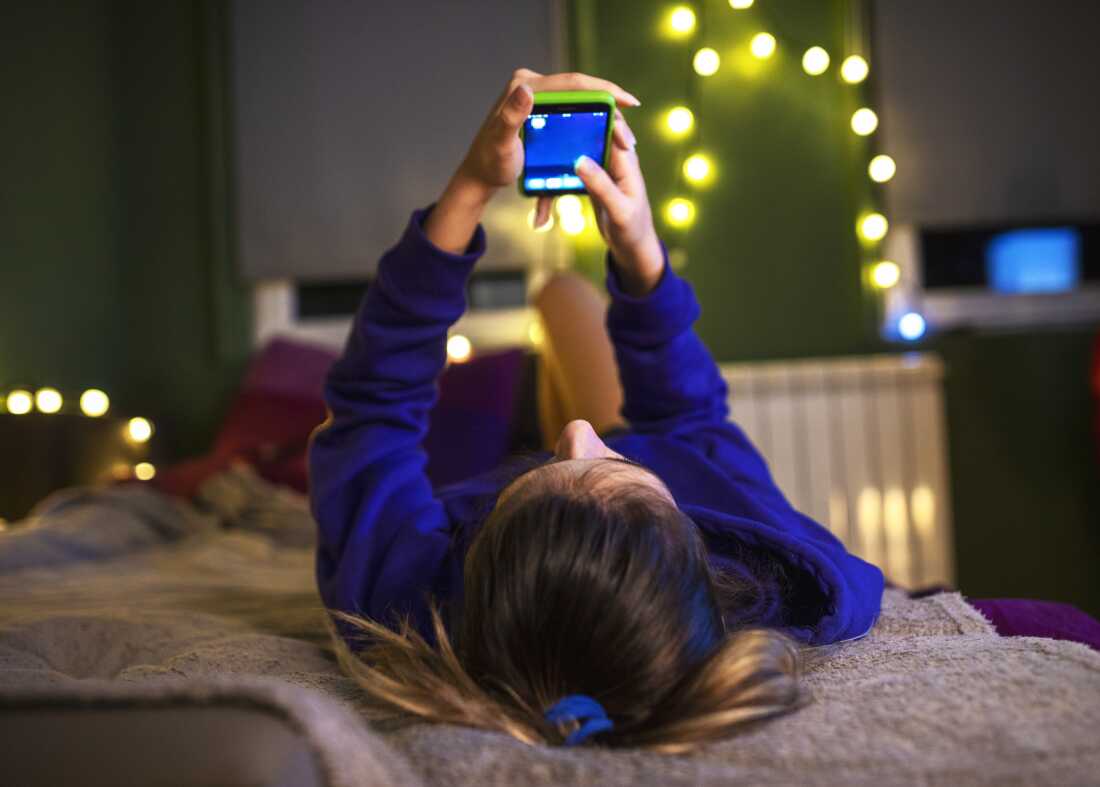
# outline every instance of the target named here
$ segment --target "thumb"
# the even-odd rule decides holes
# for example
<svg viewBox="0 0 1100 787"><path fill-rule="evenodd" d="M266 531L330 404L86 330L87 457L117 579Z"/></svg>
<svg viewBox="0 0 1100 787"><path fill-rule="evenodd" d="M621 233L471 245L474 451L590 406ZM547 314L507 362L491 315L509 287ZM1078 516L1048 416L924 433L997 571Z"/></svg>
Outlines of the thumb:
<svg viewBox="0 0 1100 787"><path fill-rule="evenodd" d="M582 155L577 161L575 167L576 174L581 178L591 198L599 208L606 210L612 220L624 215L628 200L625 194L619 189L610 176L602 167L589 157Z"/></svg>
<svg viewBox="0 0 1100 787"><path fill-rule="evenodd" d="M533 106L534 100L533 92L526 85L520 84L512 91L504 101L498 113L495 132L499 138L508 139L516 136L528 116Z"/></svg>

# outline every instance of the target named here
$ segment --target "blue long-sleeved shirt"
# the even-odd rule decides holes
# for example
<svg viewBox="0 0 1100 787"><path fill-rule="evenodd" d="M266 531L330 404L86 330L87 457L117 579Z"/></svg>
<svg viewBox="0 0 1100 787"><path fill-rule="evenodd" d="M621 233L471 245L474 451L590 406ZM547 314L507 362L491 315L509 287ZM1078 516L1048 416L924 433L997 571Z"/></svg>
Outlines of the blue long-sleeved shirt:
<svg viewBox="0 0 1100 787"><path fill-rule="evenodd" d="M421 230L426 211L416 211L399 243L382 257L376 279L361 304L343 354L330 370L324 392L331 416L312 438L309 454L311 508L319 528L316 570L320 593L327 606L390 622L394 613L408 615L422 632L427 629L427 597L458 601L463 592L461 532L469 535L500 491L501 480L484 475L434 491L425 473L426 456L421 447L436 394L436 379L444 367L447 330L465 310L465 281L486 246L481 226L464 255L449 254L433 246ZM699 527L715 570L744 574L748 554L783 566L785 579L757 615L758 624L778 626L807 644L823 644L864 636L878 617L885 580L880 569L852 555L827 529L792 508L775 484L762 457L739 427L729 420L727 388L711 356L692 328L701 311L689 285L666 265L657 287L643 298L625 295L609 262L606 286L612 298L607 321L625 395L622 413L631 431L606 441L614 450L646 466L664 481L679 506Z"/></svg>

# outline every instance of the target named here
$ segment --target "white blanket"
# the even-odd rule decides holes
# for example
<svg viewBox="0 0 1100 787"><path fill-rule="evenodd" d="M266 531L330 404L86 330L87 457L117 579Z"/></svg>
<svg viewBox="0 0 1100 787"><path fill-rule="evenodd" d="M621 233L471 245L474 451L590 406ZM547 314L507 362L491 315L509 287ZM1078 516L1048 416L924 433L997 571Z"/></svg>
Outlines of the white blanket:
<svg viewBox="0 0 1100 787"><path fill-rule="evenodd" d="M810 706L686 757L665 757L642 752L530 747L494 733L434 725L375 726L355 686L338 671L328 649L313 580L310 520L302 497L270 487L242 467L208 483L196 505L181 505L141 486L65 495L44 501L33 528L0 536L0 712L74 698L81 702L218 701L245 696L296 720L332 785L398 784L622 784L626 785L711 784L1095 784L1100 775L1100 654L1082 645L1035 638L1001 638L960 595L952 593L912 601L899 591L887 591L881 620L867 638L810 652L806 680L816 699Z"/></svg>

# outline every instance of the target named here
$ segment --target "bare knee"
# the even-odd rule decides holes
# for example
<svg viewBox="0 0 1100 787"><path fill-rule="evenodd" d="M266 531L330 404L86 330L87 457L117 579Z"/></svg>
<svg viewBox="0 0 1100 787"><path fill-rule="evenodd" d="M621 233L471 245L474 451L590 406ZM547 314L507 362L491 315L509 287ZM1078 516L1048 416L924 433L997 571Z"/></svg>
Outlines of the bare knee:
<svg viewBox="0 0 1100 787"><path fill-rule="evenodd" d="M535 295L533 301L537 309L544 314L549 310L553 310L559 305L568 305L573 306L586 301L603 301L603 297L592 283L577 273L570 271L554 273L543 285Z"/></svg>

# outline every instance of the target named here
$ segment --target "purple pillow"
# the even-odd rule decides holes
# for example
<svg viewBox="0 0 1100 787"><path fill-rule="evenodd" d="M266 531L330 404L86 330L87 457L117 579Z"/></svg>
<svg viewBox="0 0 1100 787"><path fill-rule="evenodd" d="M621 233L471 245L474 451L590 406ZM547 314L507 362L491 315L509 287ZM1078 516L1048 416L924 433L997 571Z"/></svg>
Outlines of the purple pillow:
<svg viewBox="0 0 1100 787"><path fill-rule="evenodd" d="M295 399L320 400L326 375L339 354L334 351L314 345L280 337L270 340L251 362L240 386L243 392L271 394Z"/></svg>
<svg viewBox="0 0 1100 787"><path fill-rule="evenodd" d="M440 378L438 401L431 414L429 430L423 444L429 457L426 472L434 487L450 484L493 469L508 455L512 440L514 419L523 375L525 354L522 348L478 356L463 364L450 364Z"/></svg>
<svg viewBox="0 0 1100 787"><path fill-rule="evenodd" d="M1032 636L1079 642L1100 651L1100 622L1072 605L1062 603L1024 599L967 599L968 603L978 609L993 625L998 634L1005 636Z"/></svg>

